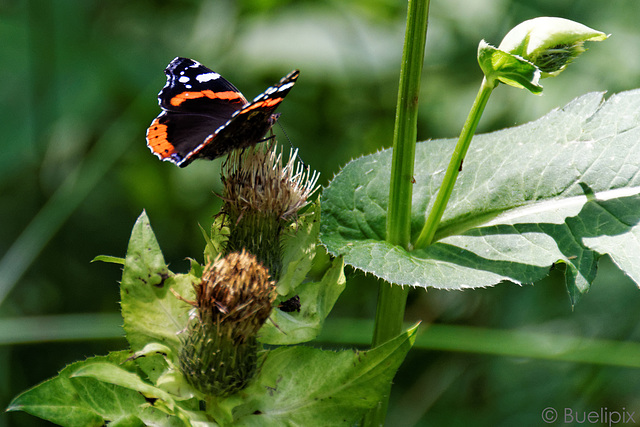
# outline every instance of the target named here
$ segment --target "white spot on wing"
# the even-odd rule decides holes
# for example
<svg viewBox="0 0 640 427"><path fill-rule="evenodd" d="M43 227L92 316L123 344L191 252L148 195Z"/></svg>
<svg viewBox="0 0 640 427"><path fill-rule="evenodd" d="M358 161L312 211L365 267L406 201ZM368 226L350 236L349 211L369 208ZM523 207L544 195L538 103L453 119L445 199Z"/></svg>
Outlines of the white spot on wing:
<svg viewBox="0 0 640 427"><path fill-rule="evenodd" d="M196 75L196 80L201 83L202 83L217 79L220 77L220 74L213 72L209 73L201 74L197 76Z"/></svg>
<svg viewBox="0 0 640 427"><path fill-rule="evenodd" d="M177 80L182 83L186 83L190 81L190 78L186 76L182 76Z"/></svg>
<svg viewBox="0 0 640 427"><path fill-rule="evenodd" d="M288 83L283 85L279 87L278 91L282 91L286 90L290 88L294 85L294 82L290 82Z"/></svg>

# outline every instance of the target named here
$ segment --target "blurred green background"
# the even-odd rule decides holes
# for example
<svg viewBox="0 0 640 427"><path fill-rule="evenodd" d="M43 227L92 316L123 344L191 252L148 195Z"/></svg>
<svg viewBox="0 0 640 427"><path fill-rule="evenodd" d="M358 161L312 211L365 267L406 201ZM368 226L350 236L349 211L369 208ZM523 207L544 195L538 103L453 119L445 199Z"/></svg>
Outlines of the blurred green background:
<svg viewBox="0 0 640 427"><path fill-rule="evenodd" d="M119 330L119 266L89 262L100 253L123 257L132 225L142 210L146 209L170 267L177 272L188 270L187 256L202 260L203 241L197 224L207 227L220 206L212 192L220 192L219 162L199 161L182 170L157 160L145 146L145 129L159 111L156 95L165 83L164 68L175 56L188 56L223 74L251 99L294 67L302 70L298 83L281 107L281 125L305 162L320 171L323 186L351 158L390 146L407 2L387 0L297 1L272 0L194 1L0 0L0 133L0 408L5 408L14 395L50 377L72 361L126 347ZM542 81L546 92L540 97L502 86L493 95L478 131L485 132L531 121L589 91L619 92L640 86L640 2L636 0L599 1L589 0L433 0L422 86L419 139L457 136L482 78L474 56L480 38L497 45L508 30L525 19L547 15L572 19L613 35L607 42L588 45L589 51L558 78ZM640 411L640 370L605 364L595 364L416 349L411 352L395 380L388 425L477 425L488 426L543 425L540 412L547 407L580 411L619 410ZM623 341L640 341L636 317L640 307L640 290L605 258L593 288L572 311L559 271L535 286L504 284L488 289L460 292L414 290L410 295L407 318L428 323L534 332ZM348 286L331 318L373 319L378 283L350 270ZM0 414L0 426L49 425L24 413ZM367 343L371 332L365 327L354 341ZM275 130L288 148L280 127ZM345 327L332 334L351 333Z"/></svg>

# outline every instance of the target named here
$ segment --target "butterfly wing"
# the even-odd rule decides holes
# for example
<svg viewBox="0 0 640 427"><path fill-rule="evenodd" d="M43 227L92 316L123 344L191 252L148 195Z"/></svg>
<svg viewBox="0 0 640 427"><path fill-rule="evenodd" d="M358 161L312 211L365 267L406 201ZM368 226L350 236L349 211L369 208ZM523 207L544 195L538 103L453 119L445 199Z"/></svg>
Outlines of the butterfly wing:
<svg viewBox="0 0 640 427"><path fill-rule="evenodd" d="M214 159L232 150L251 146L263 141L265 135L277 120L278 116L275 111L294 85L299 75L299 70L295 70L281 79L279 83L269 88L233 115L231 119L214 133L210 135L200 149L196 150L192 155L203 158Z"/></svg>
<svg viewBox="0 0 640 427"><path fill-rule="evenodd" d="M177 57L164 69L168 80L158 95L159 104L163 111L151 124L147 131L147 144L153 154L162 160L169 161L183 167L190 163L189 154L198 149L205 139L227 122L248 103L246 99L233 85L218 74L196 61L187 58Z"/></svg>
<svg viewBox="0 0 640 427"><path fill-rule="evenodd" d="M216 128L220 122L208 116L187 113L163 112L151 123L147 131L147 144L153 154L163 161L169 161L181 167L185 167L196 158L192 154L200 149L204 142L211 134L212 129Z"/></svg>
<svg viewBox="0 0 640 427"><path fill-rule="evenodd" d="M213 71L196 61L187 58L177 57L166 67L165 72L168 81L158 96L160 106L164 111L207 115L222 120L221 124L229 120L234 113L242 108L248 102L241 92L219 74Z"/></svg>

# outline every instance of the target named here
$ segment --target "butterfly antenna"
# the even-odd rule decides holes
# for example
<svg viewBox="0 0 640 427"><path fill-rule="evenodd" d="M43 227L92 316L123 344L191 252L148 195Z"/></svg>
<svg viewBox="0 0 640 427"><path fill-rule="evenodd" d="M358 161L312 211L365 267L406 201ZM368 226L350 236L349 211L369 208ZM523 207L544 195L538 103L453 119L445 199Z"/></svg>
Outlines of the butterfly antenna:
<svg viewBox="0 0 640 427"><path fill-rule="evenodd" d="M294 148L290 138L289 137L285 129L280 122L280 120L277 121L277 122L285 137L288 141L292 149L293 148Z"/></svg>
<svg viewBox="0 0 640 427"><path fill-rule="evenodd" d="M277 123L280 128L288 141L290 145L292 150L296 149L295 148L293 145L291 140L288 135L286 131L280 122L280 120L278 120ZM305 162L301 159L300 155L298 153L298 158L303 167L305 167L307 166Z"/></svg>

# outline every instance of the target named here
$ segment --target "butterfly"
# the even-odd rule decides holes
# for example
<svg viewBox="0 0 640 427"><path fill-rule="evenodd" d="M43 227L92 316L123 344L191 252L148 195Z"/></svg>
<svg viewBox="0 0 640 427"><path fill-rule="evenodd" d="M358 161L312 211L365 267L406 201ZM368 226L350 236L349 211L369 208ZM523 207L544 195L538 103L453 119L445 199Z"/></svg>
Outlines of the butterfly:
<svg viewBox="0 0 640 427"><path fill-rule="evenodd" d="M162 112L153 120L146 133L147 146L159 159L173 163L180 167L185 167L197 158L214 159L236 149L250 147L265 140L265 135L275 123L279 115L274 112L294 85L299 75L299 70L295 70L285 76L276 85L272 86L249 102L238 89L220 75L192 59L177 57L166 67L167 82L158 95L158 99Z"/></svg>

